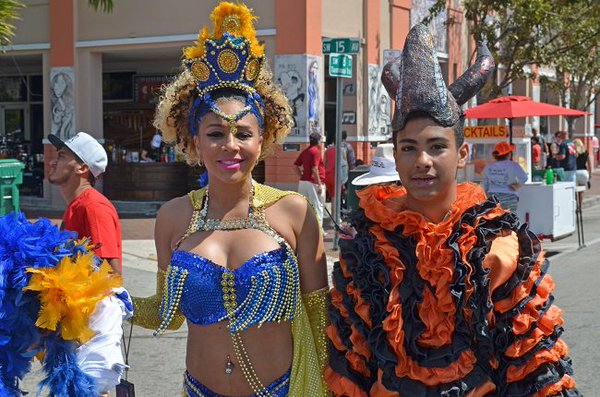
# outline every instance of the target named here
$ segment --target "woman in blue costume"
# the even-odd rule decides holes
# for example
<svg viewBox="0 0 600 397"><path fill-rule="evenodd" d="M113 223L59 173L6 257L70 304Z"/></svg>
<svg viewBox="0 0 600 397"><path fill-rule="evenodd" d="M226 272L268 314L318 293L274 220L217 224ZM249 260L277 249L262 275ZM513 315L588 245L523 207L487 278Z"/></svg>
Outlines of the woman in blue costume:
<svg viewBox="0 0 600 397"><path fill-rule="evenodd" d="M158 213L155 232L158 261L157 296L135 300L136 312L134 323L162 332L169 328L178 328L185 318L189 327L184 380L184 396L326 396L322 370L327 360L325 339L327 278L325 257L320 229L313 211L303 197L258 184L252 180L251 171L274 145L283 139L292 125L291 111L285 96L272 82L272 76L265 63L264 50L256 39L253 24L255 18L246 6L222 2L213 12L214 31L202 30L197 45L184 50L184 71L166 88L157 109L155 124L167 141L176 142L190 164L203 163L208 173L208 186L166 203Z"/></svg>

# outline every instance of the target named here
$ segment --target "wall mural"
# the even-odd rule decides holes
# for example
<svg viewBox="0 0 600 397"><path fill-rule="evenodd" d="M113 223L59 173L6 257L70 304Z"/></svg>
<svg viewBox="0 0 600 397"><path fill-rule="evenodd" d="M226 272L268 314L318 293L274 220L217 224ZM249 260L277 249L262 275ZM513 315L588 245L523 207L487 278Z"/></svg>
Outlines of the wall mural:
<svg viewBox="0 0 600 397"><path fill-rule="evenodd" d="M51 133L56 135L64 140L70 137L74 134L75 124L74 93L74 75L73 68L69 67L59 67L51 69L50 76L50 86L51 96L50 100L51 114Z"/></svg>
<svg viewBox="0 0 600 397"><path fill-rule="evenodd" d="M323 70L321 57L306 55L276 55L274 71L276 80L280 84L292 107L294 124L287 141L307 141L310 133L315 132L322 133L323 107Z"/></svg>
<svg viewBox="0 0 600 397"><path fill-rule="evenodd" d="M391 100L381 82L381 73L383 68L380 65L368 64L368 88L369 92L368 99L368 126L369 140L385 141L391 138Z"/></svg>

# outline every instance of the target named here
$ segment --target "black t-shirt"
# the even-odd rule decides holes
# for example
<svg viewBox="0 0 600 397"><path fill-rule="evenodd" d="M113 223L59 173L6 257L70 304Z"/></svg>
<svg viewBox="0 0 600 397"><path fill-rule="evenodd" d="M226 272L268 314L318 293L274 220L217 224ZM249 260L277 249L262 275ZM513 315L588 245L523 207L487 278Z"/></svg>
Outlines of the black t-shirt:
<svg viewBox="0 0 600 397"><path fill-rule="evenodd" d="M585 152L578 154L577 159L576 157L577 170L587 170L587 163L589 154L586 150Z"/></svg>

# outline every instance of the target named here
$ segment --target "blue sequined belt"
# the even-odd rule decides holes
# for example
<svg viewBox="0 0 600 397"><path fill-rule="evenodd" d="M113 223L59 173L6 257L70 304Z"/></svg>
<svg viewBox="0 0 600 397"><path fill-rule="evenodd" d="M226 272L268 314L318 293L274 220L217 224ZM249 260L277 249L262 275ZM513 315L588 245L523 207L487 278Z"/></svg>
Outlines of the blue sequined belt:
<svg viewBox="0 0 600 397"><path fill-rule="evenodd" d="M186 371L184 375L184 396L191 397L229 397L214 392L201 383ZM290 376L291 370L288 370L285 374L267 386L262 394L267 394L278 397L284 397L288 394L290 381ZM254 393L250 397L257 397Z"/></svg>

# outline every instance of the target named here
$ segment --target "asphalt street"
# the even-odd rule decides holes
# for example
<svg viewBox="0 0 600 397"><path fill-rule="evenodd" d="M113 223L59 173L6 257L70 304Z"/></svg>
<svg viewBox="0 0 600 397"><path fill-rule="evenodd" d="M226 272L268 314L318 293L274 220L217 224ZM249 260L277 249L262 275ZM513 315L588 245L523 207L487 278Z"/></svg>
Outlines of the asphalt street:
<svg viewBox="0 0 600 397"><path fill-rule="evenodd" d="M584 210L584 226L586 246L579 249L576 233L565 239L553 242L543 242L551 263L550 272L556 283L555 292L556 304L564 310L565 326L564 338L570 346L570 354L573 360L575 371L575 378L581 391L587 396L594 396L600 388L600 378L597 374L600 369L600 350L597 346L600 336L600 310L596 300L600 277L600 204ZM137 397L157 397L178 395L181 389L182 377L185 366L185 350L187 330L185 326L177 331L169 331L158 338L152 336L152 331L135 326L132 335L129 360L131 367L127 378L135 384ZM138 240L129 239L123 241L125 285L134 296L147 296L153 294L155 290L156 255L153 241L148 239ZM36 384L40 377L39 365L35 364L33 372L25 379L24 386L35 394ZM331 232L327 240L329 266L332 266L336 253L331 251ZM127 324L126 333L130 330Z"/></svg>

